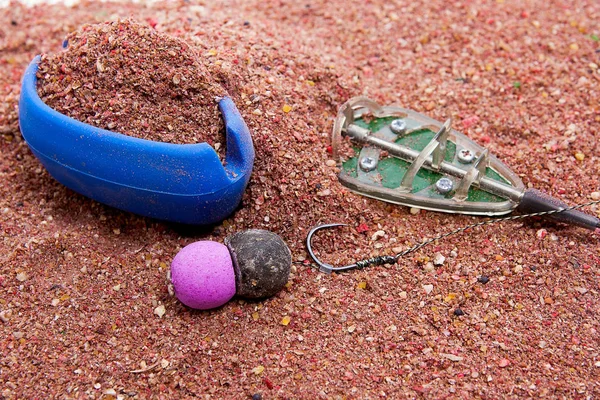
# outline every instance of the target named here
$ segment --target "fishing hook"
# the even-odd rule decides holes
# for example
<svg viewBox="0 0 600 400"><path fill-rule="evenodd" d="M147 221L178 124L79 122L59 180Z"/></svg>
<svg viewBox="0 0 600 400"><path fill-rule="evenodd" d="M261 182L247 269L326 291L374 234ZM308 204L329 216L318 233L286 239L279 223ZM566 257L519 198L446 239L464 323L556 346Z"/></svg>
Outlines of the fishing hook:
<svg viewBox="0 0 600 400"><path fill-rule="evenodd" d="M401 254L394 256L379 256L355 262L355 263L337 267L331 265L320 261L314 253L312 249L312 236L318 231L324 229L336 227L347 226L347 224L339 223L331 223L327 224L324 224L317 226L310 230L307 237L306 242L307 249L310 256L319 267L319 271L329 274L333 272L340 272L355 269L362 269L368 266L377 265L392 264L396 263Z"/></svg>

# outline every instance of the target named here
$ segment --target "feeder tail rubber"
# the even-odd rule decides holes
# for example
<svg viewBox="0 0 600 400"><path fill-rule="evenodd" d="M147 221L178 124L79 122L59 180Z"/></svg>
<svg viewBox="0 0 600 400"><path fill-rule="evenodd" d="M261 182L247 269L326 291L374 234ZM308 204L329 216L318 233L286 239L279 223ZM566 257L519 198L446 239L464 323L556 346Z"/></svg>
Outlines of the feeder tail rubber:
<svg viewBox="0 0 600 400"><path fill-rule="evenodd" d="M526 213L537 213L568 208L567 204L536 189L527 189L523 195L517 209L521 212ZM577 210L568 210L544 216L557 221L572 224L592 230L600 228L600 219Z"/></svg>

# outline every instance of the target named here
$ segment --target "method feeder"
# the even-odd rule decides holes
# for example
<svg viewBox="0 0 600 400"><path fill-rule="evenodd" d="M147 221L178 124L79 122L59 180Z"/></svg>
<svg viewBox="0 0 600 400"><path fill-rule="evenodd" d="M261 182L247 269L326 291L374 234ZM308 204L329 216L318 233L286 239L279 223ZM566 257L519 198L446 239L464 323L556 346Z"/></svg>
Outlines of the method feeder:
<svg viewBox="0 0 600 400"><path fill-rule="evenodd" d="M359 194L388 202L434 211L489 216L502 216L517 210L522 214L476 223L438 236L415 246L397 255L376 257L341 267L335 267L320 261L313 253L311 243L312 236L321 229L345 225L341 224L327 224L318 226L311 230L307 238L307 246L309 253L323 272L341 271L369 266L395 263L399 258L437 240L459 233L471 228L497 222L535 216L545 217L593 230L600 228L600 219L577 210L582 207L599 203L595 201L571 207L559 200L535 189L526 189L519 177L488 151L451 127L451 120L441 123L411 110L393 106L382 106L364 97L351 98L340 108L332 133L332 147L334 157L339 159L340 172L338 178L342 185ZM342 151L344 137L350 138L351 145L346 151ZM347 158L340 157L343 152Z"/></svg>

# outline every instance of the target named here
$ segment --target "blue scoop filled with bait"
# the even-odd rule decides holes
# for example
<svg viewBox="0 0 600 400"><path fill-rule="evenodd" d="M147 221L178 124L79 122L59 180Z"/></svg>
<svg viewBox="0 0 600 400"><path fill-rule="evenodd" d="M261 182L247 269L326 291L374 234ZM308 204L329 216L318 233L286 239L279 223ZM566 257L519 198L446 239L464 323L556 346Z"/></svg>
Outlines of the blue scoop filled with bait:
<svg viewBox="0 0 600 400"><path fill-rule="evenodd" d="M19 106L19 121L22 134L30 149L54 178L67 187L90 198L111 206L148 217L180 223L205 225L219 222L231 214L239 204L252 171L255 153L250 132L232 100L226 96L218 102L224 121L226 137L226 156L223 164L214 149L206 143L190 144L171 144L136 138L91 126L64 115L46 105L37 94L37 73L39 56L31 62L24 75Z"/></svg>

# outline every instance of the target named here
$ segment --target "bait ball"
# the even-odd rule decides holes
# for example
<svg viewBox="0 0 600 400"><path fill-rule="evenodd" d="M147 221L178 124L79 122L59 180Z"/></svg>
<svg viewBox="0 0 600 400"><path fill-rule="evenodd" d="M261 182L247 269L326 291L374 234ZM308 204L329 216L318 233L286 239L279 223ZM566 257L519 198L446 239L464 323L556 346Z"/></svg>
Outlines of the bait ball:
<svg viewBox="0 0 600 400"><path fill-rule="evenodd" d="M253 229L237 233L225 239L225 245L210 241L198 241L184 247L173 259L169 273L169 287L181 302L191 308L205 310L219 307L225 304L235 295L251 299L258 299L271 296L279 292L288 281L291 265L291 253L284 241L277 235L269 231Z"/></svg>

